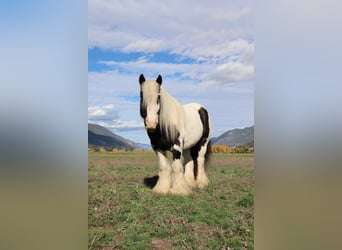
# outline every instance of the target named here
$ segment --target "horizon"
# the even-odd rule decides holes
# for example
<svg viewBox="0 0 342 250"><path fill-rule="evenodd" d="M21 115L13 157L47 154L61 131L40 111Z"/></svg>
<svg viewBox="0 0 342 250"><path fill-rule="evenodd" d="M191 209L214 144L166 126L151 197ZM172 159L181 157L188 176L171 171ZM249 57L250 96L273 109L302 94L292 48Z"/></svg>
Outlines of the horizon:
<svg viewBox="0 0 342 250"><path fill-rule="evenodd" d="M127 1L115 4L104 1L89 1L88 17L88 123L98 124L118 135L138 143L150 144L139 111L139 89L138 76L143 73L146 79L154 79L160 74L163 78L163 88L181 103L197 102L205 106L211 117L212 128L211 137L216 137L231 129L254 126L254 43L251 1L216 1L212 3L199 3L194 1L180 2L141 2Z"/></svg>
<svg viewBox="0 0 342 250"><path fill-rule="evenodd" d="M100 126L104 128L109 130L109 131L115 135L117 135L123 138L124 139L129 140L134 143L139 144L141 144L147 146L151 146L150 143L151 142L145 143L137 142L133 140L131 140L128 138L122 136L114 132L109 129L98 124L90 123L88 123L88 127L90 125L95 125ZM211 136L210 138L211 140L214 139L218 138L224 134L230 131L237 130L235 129L240 129L242 130L248 128L254 127L254 123L253 125L239 128L233 128L229 129L221 134L217 136ZM88 130L89 132L89 127Z"/></svg>

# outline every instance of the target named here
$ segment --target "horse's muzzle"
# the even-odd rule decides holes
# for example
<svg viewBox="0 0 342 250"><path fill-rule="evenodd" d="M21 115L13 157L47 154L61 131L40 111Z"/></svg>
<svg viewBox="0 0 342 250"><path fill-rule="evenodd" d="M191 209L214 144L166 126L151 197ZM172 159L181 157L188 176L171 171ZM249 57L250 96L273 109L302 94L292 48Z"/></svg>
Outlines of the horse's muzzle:
<svg viewBox="0 0 342 250"><path fill-rule="evenodd" d="M148 119L146 119L145 124L146 129L151 132L156 130L157 126L157 121Z"/></svg>

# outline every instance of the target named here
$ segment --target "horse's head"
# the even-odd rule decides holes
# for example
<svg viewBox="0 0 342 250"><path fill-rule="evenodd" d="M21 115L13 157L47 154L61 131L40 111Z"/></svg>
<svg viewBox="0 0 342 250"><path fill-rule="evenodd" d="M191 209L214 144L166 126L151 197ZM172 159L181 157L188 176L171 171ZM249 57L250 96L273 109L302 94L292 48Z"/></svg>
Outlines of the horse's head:
<svg viewBox="0 0 342 250"><path fill-rule="evenodd" d="M154 131L157 127L159 119L160 105L160 89L162 82L162 77L159 75L156 80L146 80L142 73L139 78L140 88L140 113L144 121L145 126L148 131Z"/></svg>

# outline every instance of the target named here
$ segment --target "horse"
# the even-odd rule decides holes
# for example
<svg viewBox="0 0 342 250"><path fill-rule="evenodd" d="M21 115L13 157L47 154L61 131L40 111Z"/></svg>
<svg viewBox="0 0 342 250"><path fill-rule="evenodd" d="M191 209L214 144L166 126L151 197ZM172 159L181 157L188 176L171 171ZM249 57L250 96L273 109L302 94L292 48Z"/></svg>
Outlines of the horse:
<svg viewBox="0 0 342 250"><path fill-rule="evenodd" d="M197 103L190 103L183 106L162 87L162 78L160 74L155 80L146 80L143 74L139 75L140 93L140 114L144 121L145 128L153 149L158 157L159 161L159 177L157 182L151 191L161 194L173 194L188 195L192 193L192 189L197 188L204 188L210 183L205 171L205 163L210 151L210 133L211 127L210 118L207 110L201 105ZM172 153L172 160L168 158L167 153L168 151Z"/></svg>

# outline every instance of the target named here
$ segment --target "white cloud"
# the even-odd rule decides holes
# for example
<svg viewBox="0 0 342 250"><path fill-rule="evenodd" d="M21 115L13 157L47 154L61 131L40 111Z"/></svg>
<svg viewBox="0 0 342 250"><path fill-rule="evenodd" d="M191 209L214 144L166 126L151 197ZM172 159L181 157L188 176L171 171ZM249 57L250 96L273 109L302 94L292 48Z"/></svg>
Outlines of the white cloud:
<svg viewBox="0 0 342 250"><path fill-rule="evenodd" d="M184 48L180 51L190 50L199 47L208 46L215 50L216 46L220 46L228 40L244 39L248 39L252 37L251 21L252 17L251 0L231 1L221 0L208 2L191 0L181 2L175 1L133 1L129 0L123 1L90 0L88 3L88 23L88 41L90 49L95 46L129 52L146 50L147 51L176 51L180 47Z"/></svg>
<svg viewBox="0 0 342 250"><path fill-rule="evenodd" d="M180 74L184 77L189 77L195 80L199 80L198 76L209 69L214 67L214 65L201 64L165 63L149 62L145 59L134 61L125 62L105 61L99 62L108 66L111 66L116 69L120 69L122 71L126 72L126 74L133 74L137 75L143 73L151 77L156 76L161 73L164 76L171 76L175 74L175 73Z"/></svg>
<svg viewBox="0 0 342 250"><path fill-rule="evenodd" d="M143 122L142 120L136 121L138 120L121 120L118 111L114 109L114 105L112 104L107 104L109 105L95 106L89 106L88 109L88 122L98 124L107 128L116 129L130 130L131 129L140 129L144 127Z"/></svg>
<svg viewBox="0 0 342 250"><path fill-rule="evenodd" d="M252 11L251 7L249 6L247 6L240 9L230 10L227 11L227 10L217 12L210 16L209 20L210 19L214 21L237 21L241 19L246 16L250 15Z"/></svg>
<svg viewBox="0 0 342 250"><path fill-rule="evenodd" d="M105 61L101 61L100 63L113 67L129 74L135 74L136 76L143 73L152 77L160 73L164 76L173 77L175 73L184 78L190 78L191 80L205 84L215 82L216 85L225 85L233 83L252 81L254 74L254 65L249 62L253 56L247 57L249 52L245 52L246 56L244 60L248 62L244 62L234 61L235 58L225 63L218 64L212 63L202 64L190 63L186 64L184 63L180 64L176 63L162 63L148 62L145 58L140 60L127 62Z"/></svg>
<svg viewBox="0 0 342 250"><path fill-rule="evenodd" d="M254 44L244 39L237 39L235 40L218 42L213 46L212 44L208 44L200 45L196 47L189 48L181 46L171 52L192 58L198 61L210 63L223 63L230 60L241 60L240 57L248 52L253 55L254 50L250 49L254 47ZM200 36L214 36L213 32L208 32Z"/></svg>
<svg viewBox="0 0 342 250"><path fill-rule="evenodd" d="M133 130L145 128L144 127L143 121L129 120L127 121L126 119L125 121L121 120L114 120L112 121L98 121L97 124L98 124L105 127L110 129L123 130L127 131L128 130Z"/></svg>
<svg viewBox="0 0 342 250"><path fill-rule="evenodd" d="M254 43L251 25L252 11L250 0L232 1L219 0L212 2L191 0L180 3L176 1L148 1L141 2L128 0L111 2L103 0L89 0L89 48L96 46L126 53L135 52L166 52L174 55L180 59L191 59L198 63L186 63L178 64L149 62L146 58L130 62L102 61L100 63L113 66L113 69L118 69L135 74L143 72L154 74L161 73L168 75L178 74L199 81L215 82L220 85L241 82L253 79L253 71ZM224 72L231 75L223 76Z"/></svg>
<svg viewBox="0 0 342 250"><path fill-rule="evenodd" d="M150 52L154 52L159 51L163 49L163 42L160 40L151 40L145 39L147 40L141 40L134 42L132 42L123 47L122 50L124 52L146 52L146 53Z"/></svg>
<svg viewBox="0 0 342 250"><path fill-rule="evenodd" d="M239 62L227 62L229 63L222 64L216 67L216 68L212 73L205 76L204 75L203 84L204 86L221 85L222 85L241 82L249 82L253 80L254 70L254 69L253 65L249 65L243 64Z"/></svg>
<svg viewBox="0 0 342 250"><path fill-rule="evenodd" d="M103 121L114 120L118 118L119 118L118 113L114 108L114 105L112 104L107 104L109 105L99 106L94 106L88 107L88 119L91 121Z"/></svg>

